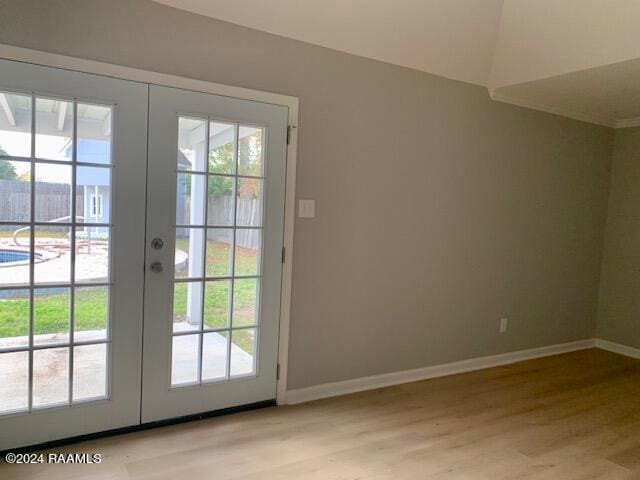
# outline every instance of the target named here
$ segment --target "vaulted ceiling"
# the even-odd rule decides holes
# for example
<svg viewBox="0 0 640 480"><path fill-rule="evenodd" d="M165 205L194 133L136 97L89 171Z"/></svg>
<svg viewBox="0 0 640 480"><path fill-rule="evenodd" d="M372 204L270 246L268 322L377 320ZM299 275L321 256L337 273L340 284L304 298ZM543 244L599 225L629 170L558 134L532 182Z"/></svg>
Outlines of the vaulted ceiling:
<svg viewBox="0 0 640 480"><path fill-rule="evenodd" d="M490 71L503 0L398 0L392 2L382 0L158 0L161 3L263 31L358 55L412 68L471 83L485 85Z"/></svg>
<svg viewBox="0 0 640 480"><path fill-rule="evenodd" d="M616 127L640 124L640 59L640 0L427 0L333 0L311 1L288 0L154 0L159 3L286 37L486 87L494 99L551 112L590 122Z"/></svg>

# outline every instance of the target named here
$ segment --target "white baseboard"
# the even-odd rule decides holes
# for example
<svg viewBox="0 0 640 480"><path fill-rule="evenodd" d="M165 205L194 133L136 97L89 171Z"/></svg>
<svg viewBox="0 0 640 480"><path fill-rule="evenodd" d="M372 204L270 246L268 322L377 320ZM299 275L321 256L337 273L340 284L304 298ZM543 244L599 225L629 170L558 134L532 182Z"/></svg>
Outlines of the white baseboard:
<svg viewBox="0 0 640 480"><path fill-rule="evenodd" d="M622 355L637 359L640 359L640 349L635 348L612 342L607 340L601 339L595 339L595 346L598 348Z"/></svg>
<svg viewBox="0 0 640 480"><path fill-rule="evenodd" d="M286 403L290 405L297 404L319 399L337 396L405 383L467 372L509 364L521 361L596 347L597 341L593 339L588 339L567 343L554 345L459 361L450 363L359 378L343 381L323 384L299 389L288 390L286 394ZM640 351L636 350L638 355L640 359Z"/></svg>

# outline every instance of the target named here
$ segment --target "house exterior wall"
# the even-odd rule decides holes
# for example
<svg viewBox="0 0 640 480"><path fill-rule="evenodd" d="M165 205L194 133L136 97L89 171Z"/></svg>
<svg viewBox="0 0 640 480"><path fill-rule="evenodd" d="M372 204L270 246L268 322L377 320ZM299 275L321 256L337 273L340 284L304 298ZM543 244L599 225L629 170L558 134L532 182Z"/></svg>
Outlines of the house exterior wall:
<svg viewBox="0 0 640 480"><path fill-rule="evenodd" d="M109 186L98 186L96 187L88 185L84 187L84 210L85 222L90 223L110 223L110 211L111 203L110 198L111 190ZM97 195L102 197L102 214L94 217L91 203L91 199L96 193L97 188ZM108 229L101 227L92 227L92 231L99 231L104 232Z"/></svg>

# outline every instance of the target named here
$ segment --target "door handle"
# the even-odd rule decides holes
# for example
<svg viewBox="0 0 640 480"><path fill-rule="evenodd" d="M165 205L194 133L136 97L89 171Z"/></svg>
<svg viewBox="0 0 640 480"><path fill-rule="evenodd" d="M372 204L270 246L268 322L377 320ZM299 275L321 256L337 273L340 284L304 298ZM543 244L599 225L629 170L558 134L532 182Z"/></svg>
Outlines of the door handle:
<svg viewBox="0 0 640 480"><path fill-rule="evenodd" d="M155 273L160 273L163 271L163 267L162 263L158 262L153 262L150 266L151 271Z"/></svg>

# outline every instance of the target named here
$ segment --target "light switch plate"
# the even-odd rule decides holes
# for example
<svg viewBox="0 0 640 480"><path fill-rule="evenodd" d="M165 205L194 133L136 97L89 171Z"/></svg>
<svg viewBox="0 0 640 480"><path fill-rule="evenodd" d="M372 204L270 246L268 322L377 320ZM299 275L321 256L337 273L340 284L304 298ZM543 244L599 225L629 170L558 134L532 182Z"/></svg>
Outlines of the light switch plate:
<svg viewBox="0 0 640 480"><path fill-rule="evenodd" d="M315 218L315 200L309 199L299 199L298 216L300 218Z"/></svg>

